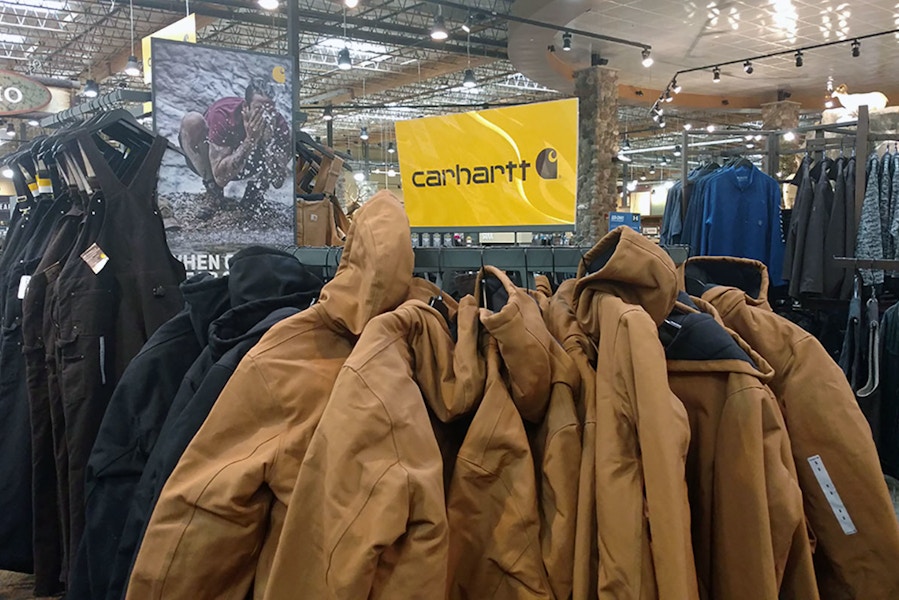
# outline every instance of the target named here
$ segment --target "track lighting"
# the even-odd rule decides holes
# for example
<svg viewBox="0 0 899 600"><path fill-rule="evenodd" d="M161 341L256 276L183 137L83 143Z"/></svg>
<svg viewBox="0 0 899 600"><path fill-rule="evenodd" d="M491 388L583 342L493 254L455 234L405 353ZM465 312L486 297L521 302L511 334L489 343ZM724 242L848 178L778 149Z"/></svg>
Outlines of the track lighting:
<svg viewBox="0 0 899 600"><path fill-rule="evenodd" d="M369 134L367 128L368 127L362 127L360 131L360 140L365 141L369 140Z"/></svg>
<svg viewBox="0 0 899 600"><path fill-rule="evenodd" d="M141 72L140 65L135 55L131 55L128 60L124 69L124 73L132 77L136 77L140 76Z"/></svg>
<svg viewBox="0 0 899 600"><path fill-rule="evenodd" d="M682 90L682 86L679 85L676 79L673 79L671 85L671 89L674 94L680 94Z"/></svg>
<svg viewBox="0 0 899 600"><path fill-rule="evenodd" d="M95 80L91 79L88 79L85 84L83 91L83 95L88 98L96 98L99 94L99 87Z"/></svg>
<svg viewBox="0 0 899 600"><path fill-rule="evenodd" d="M659 116L663 116L665 111L664 110L660 105L657 105L656 111Z"/></svg>
<svg viewBox="0 0 899 600"><path fill-rule="evenodd" d="M754 72L754 68L751 61L747 60L748 61L745 61L743 66L745 74L750 74L750 75Z"/></svg>
<svg viewBox="0 0 899 600"><path fill-rule="evenodd" d="M438 14L435 18L434 22L430 31L430 37L436 41L444 41L449 37L442 14Z"/></svg>
<svg viewBox="0 0 899 600"><path fill-rule="evenodd" d="M6 132L7 136L11 138L15 136L16 132L14 122L10 121L7 126Z"/></svg>
<svg viewBox="0 0 899 600"><path fill-rule="evenodd" d="M651 48L644 48L642 52L642 65L647 68L651 67L653 65L654 61L651 55Z"/></svg>
<svg viewBox="0 0 899 600"><path fill-rule="evenodd" d="M469 68L465 70L463 80L463 86L466 88L473 88L477 86L477 81L473 69Z"/></svg>
<svg viewBox="0 0 899 600"><path fill-rule="evenodd" d="M572 47L572 36L570 32L563 32L562 37L562 50L567 52L571 51Z"/></svg>
<svg viewBox="0 0 899 600"><path fill-rule="evenodd" d="M663 118L659 120L658 124L659 128L665 128L667 124L666 123L666 122Z"/></svg>
<svg viewBox="0 0 899 600"><path fill-rule="evenodd" d="M346 7L351 9L357 7L359 3L359 0L344 0L344 3Z"/></svg>
<svg viewBox="0 0 899 600"><path fill-rule="evenodd" d="M258 0L258 5L263 9L268 11L272 11L276 10L279 6L279 0Z"/></svg>
<svg viewBox="0 0 899 600"><path fill-rule="evenodd" d="M803 56L803 54L801 50L797 50L795 54L795 66L798 68L802 67L804 63Z"/></svg>
<svg viewBox="0 0 899 600"><path fill-rule="evenodd" d="M396 150L394 142L389 142L387 149L388 154L393 154L397 151Z"/></svg>
<svg viewBox="0 0 899 600"><path fill-rule="evenodd" d="M333 114L333 110L331 106L326 106L323 113L323 119L326 121L332 121L334 117Z"/></svg>
<svg viewBox="0 0 899 600"><path fill-rule="evenodd" d="M678 157L682 156L682 148L680 145L676 145L673 151L673 156Z"/></svg>
<svg viewBox="0 0 899 600"><path fill-rule="evenodd" d="M664 97L664 101L668 103L669 103L673 101L673 97L669 88L665 93Z"/></svg>
<svg viewBox="0 0 899 600"><path fill-rule="evenodd" d="M352 61L350 55L349 49L345 47L339 51L338 56L338 68L341 70L350 70L352 67Z"/></svg>
<svg viewBox="0 0 899 600"><path fill-rule="evenodd" d="M715 83L719 83L720 81L720 68L716 66L716 67L713 68L713 82Z"/></svg>
<svg viewBox="0 0 899 600"><path fill-rule="evenodd" d="M851 49L852 57L857 59L860 55L860 41L858 40L854 40L851 45Z"/></svg>
<svg viewBox="0 0 899 600"><path fill-rule="evenodd" d="M657 122L660 120L660 116L654 109L652 112L652 119Z"/></svg>

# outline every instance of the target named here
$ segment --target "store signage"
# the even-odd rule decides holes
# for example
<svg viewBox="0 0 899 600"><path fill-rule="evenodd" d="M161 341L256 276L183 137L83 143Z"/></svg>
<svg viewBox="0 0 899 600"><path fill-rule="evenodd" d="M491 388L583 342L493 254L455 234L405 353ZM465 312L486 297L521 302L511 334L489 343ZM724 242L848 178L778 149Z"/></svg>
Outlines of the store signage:
<svg viewBox="0 0 899 600"><path fill-rule="evenodd" d="M154 38L191 43L196 43L196 18L195 14L191 14L186 17L142 39L142 56L144 77L145 83L151 83L152 79L152 65L151 40Z"/></svg>
<svg viewBox="0 0 899 600"><path fill-rule="evenodd" d="M611 212L609 218L609 232L621 226L626 226L631 228L637 232L642 234L641 219L641 215L638 213L622 212Z"/></svg>
<svg viewBox="0 0 899 600"><path fill-rule="evenodd" d="M46 107L52 99L51 91L44 85L29 78L10 71L0 70L0 116L18 115L38 111Z"/></svg>
<svg viewBox="0 0 899 600"><path fill-rule="evenodd" d="M510 107L397 122L396 131L405 206L412 227L449 230L455 229L570 228L574 227L577 183L578 105L576 98L551 102Z"/></svg>

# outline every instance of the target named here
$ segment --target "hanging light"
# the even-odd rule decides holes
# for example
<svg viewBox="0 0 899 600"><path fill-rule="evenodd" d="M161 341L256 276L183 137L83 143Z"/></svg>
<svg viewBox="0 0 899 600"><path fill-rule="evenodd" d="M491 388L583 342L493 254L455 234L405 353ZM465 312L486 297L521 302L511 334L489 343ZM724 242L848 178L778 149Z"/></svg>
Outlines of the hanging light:
<svg viewBox="0 0 899 600"><path fill-rule="evenodd" d="M323 115L323 119L326 121L332 121L334 117L333 112L333 110L331 106L326 106L324 109Z"/></svg>
<svg viewBox="0 0 899 600"><path fill-rule="evenodd" d="M654 164L650 166L649 171L650 174L655 174L656 172L656 168Z"/></svg>
<svg viewBox="0 0 899 600"><path fill-rule="evenodd" d="M673 151L674 157L678 157L682 156L682 148L680 145L676 145Z"/></svg>
<svg viewBox="0 0 899 600"><path fill-rule="evenodd" d="M673 78L671 85L671 89L674 94L680 94L682 90L682 86L678 84L677 80Z"/></svg>
<svg viewBox="0 0 899 600"><path fill-rule="evenodd" d="M662 156L661 160L661 164L663 165L667 165L669 161L670 160L666 157L668 156Z"/></svg>
<svg viewBox="0 0 899 600"><path fill-rule="evenodd" d="M628 163L632 162L632 159L627 155L620 151L617 154L617 160L621 162Z"/></svg>
<svg viewBox="0 0 899 600"><path fill-rule="evenodd" d="M571 51L572 47L572 36L570 32L563 32L562 37L562 50L567 52Z"/></svg>
<svg viewBox="0 0 899 600"><path fill-rule="evenodd" d="M803 54L801 50L797 50L795 56L795 66L798 68L802 67L804 63L803 56Z"/></svg>
<svg viewBox="0 0 899 600"><path fill-rule="evenodd" d="M745 73L750 75L754 72L754 68L751 61L747 60L748 61L745 61L743 65L744 71Z"/></svg>
<svg viewBox="0 0 899 600"><path fill-rule="evenodd" d="M720 81L720 68L717 66L713 68L713 82L715 83L719 83Z"/></svg>
<svg viewBox="0 0 899 600"><path fill-rule="evenodd" d="M666 125L666 121L662 118L658 123L658 126L661 128L665 128L667 124Z"/></svg>
<svg viewBox="0 0 899 600"><path fill-rule="evenodd" d="M711 133L715 131L716 129L715 125L713 124L709 124L706 128L707 132Z"/></svg>
<svg viewBox="0 0 899 600"><path fill-rule="evenodd" d="M449 36L442 13L442 7L439 8L440 12L436 15L430 31L430 37L436 41L445 41Z"/></svg>
<svg viewBox="0 0 899 600"><path fill-rule="evenodd" d="M13 178L14 174L13 170L9 166L5 166L0 173L4 178L9 179Z"/></svg>
<svg viewBox="0 0 899 600"><path fill-rule="evenodd" d="M692 124L690 123L685 123L683 126L684 130L686 131L690 131L692 128Z"/></svg>
<svg viewBox="0 0 899 600"><path fill-rule="evenodd" d="M853 58L858 58L860 55L860 41L858 40L854 40L851 45L851 53Z"/></svg>
<svg viewBox="0 0 899 600"><path fill-rule="evenodd" d="M394 142L389 142L387 149L388 154L393 154L397 151L396 150Z"/></svg>
<svg viewBox="0 0 899 600"><path fill-rule="evenodd" d="M632 180L627 182L626 188L629 192L633 192L636 191L638 185L636 180Z"/></svg>
<svg viewBox="0 0 899 600"><path fill-rule="evenodd" d="M359 3L359 0L344 0L344 3L346 7L351 9L357 7Z"/></svg>
<svg viewBox="0 0 899 600"><path fill-rule="evenodd" d="M360 139L363 141L367 141L370 137L368 132L367 127L361 127L360 134Z"/></svg>
<svg viewBox="0 0 899 600"><path fill-rule="evenodd" d="M268 11L272 11L276 10L279 6L279 0L257 0L258 5L263 9Z"/></svg>
<svg viewBox="0 0 899 600"><path fill-rule="evenodd" d="M651 55L651 48L644 48L642 51L642 65L647 68L651 67L653 65L654 61Z"/></svg>
<svg viewBox="0 0 899 600"><path fill-rule="evenodd" d="M631 144L627 135L625 135L625 137L621 145L621 148L627 150L631 149Z"/></svg>
<svg viewBox="0 0 899 600"><path fill-rule="evenodd" d="M395 170L391 167L390 169L389 167L386 173L388 177L395 177L397 174Z"/></svg>
<svg viewBox="0 0 899 600"><path fill-rule="evenodd" d="M796 139L796 135L795 132L791 131L787 131L783 136L784 141L788 142L792 142Z"/></svg>
<svg viewBox="0 0 899 600"><path fill-rule="evenodd" d="M16 133L15 124L11 121L10 121L7 126L6 133L8 137L14 137Z"/></svg>
<svg viewBox="0 0 899 600"><path fill-rule="evenodd" d="M99 94L99 87L95 80L91 79L88 79L85 84L83 91L83 95L88 98L96 98Z"/></svg>
<svg viewBox="0 0 899 600"><path fill-rule="evenodd" d="M645 174L641 174L639 178L641 182L642 181L645 181L647 178Z"/></svg>
<svg viewBox="0 0 899 600"><path fill-rule="evenodd" d="M27 122L28 125L32 127L39 127L40 125L39 121L36 119L29 119Z"/></svg>
<svg viewBox="0 0 899 600"><path fill-rule="evenodd" d="M473 88L477 86L477 82L474 71L469 68L465 70L463 80L463 86L466 88Z"/></svg>
<svg viewBox="0 0 899 600"><path fill-rule="evenodd" d="M338 52L338 68L341 70L348 70L352 69L352 61L350 55L349 47L345 47Z"/></svg>
<svg viewBox="0 0 899 600"><path fill-rule="evenodd" d="M673 97L669 87L666 91L664 97L664 101L668 103L669 103L673 101Z"/></svg>
<svg viewBox="0 0 899 600"><path fill-rule="evenodd" d="M473 14L469 13L466 18L461 27L464 32L468 34L472 33L472 26L474 23L474 18Z"/></svg>
<svg viewBox="0 0 899 600"><path fill-rule="evenodd" d="M134 77L140 76L141 72L141 67L135 55L134 28L133 1L129 0L129 13L130 29L131 53L124 68L124 73L129 76Z"/></svg>

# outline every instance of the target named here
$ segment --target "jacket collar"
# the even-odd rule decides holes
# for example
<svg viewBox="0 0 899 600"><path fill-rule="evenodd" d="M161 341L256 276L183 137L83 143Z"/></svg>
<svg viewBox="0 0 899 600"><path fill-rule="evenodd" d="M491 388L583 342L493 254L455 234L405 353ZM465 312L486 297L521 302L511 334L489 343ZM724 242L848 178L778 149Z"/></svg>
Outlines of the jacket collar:
<svg viewBox="0 0 899 600"><path fill-rule="evenodd" d="M628 227L619 227L602 238L597 245L586 254L578 270L578 279L574 295L574 307L580 319L582 312L579 308L582 303L592 304L592 296L598 292L617 296L627 303L642 306L657 325L661 324L674 307L678 289L678 280L675 265L669 256L655 244Z"/></svg>
<svg viewBox="0 0 899 600"><path fill-rule="evenodd" d="M700 297L710 301L724 293L729 289L737 289L745 295L746 303L771 310L767 300L769 285L767 267L759 261L748 259L729 257L696 257L688 260L679 271L683 288L693 296Z"/></svg>

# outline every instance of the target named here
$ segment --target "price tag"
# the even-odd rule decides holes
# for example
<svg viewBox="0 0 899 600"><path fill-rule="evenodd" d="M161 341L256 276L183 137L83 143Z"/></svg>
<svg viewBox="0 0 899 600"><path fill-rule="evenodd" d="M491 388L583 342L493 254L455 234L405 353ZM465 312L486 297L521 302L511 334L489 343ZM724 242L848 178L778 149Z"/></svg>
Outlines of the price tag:
<svg viewBox="0 0 899 600"><path fill-rule="evenodd" d="M99 274L107 264L109 262L109 258L95 242L86 250L81 254L81 258L85 261L95 274Z"/></svg>

